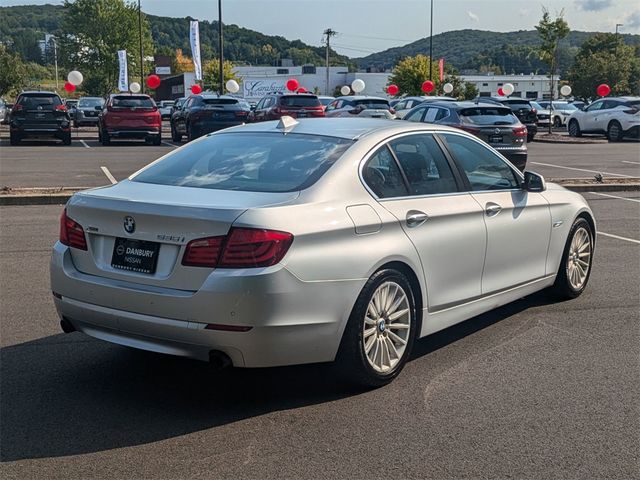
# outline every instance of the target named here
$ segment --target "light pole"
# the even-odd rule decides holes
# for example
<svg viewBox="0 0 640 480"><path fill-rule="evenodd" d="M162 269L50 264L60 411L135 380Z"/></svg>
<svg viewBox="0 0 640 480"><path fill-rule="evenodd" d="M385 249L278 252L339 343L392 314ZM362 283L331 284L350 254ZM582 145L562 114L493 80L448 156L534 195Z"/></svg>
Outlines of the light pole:
<svg viewBox="0 0 640 480"><path fill-rule="evenodd" d="M429 58L429 80L432 81L432 72L433 50L433 0L431 0L430 5L430 30L429 49L430 53Z"/></svg>
<svg viewBox="0 0 640 480"><path fill-rule="evenodd" d="M223 86L224 82L223 63L223 35L222 12L222 0L218 0L219 20L219 51L220 55L219 62L219 95L222 95L224 93Z"/></svg>
<svg viewBox="0 0 640 480"><path fill-rule="evenodd" d="M56 87L56 91L60 90L59 89L58 76L58 72L57 51L57 42L54 36L51 36L49 42L53 42L54 48L54 55L55 73Z"/></svg>
<svg viewBox="0 0 640 480"><path fill-rule="evenodd" d="M140 80L141 92L144 93L144 85L143 72L144 68L143 47L142 32L141 9L141 0L138 0L138 13L139 33L139 37L140 59Z"/></svg>

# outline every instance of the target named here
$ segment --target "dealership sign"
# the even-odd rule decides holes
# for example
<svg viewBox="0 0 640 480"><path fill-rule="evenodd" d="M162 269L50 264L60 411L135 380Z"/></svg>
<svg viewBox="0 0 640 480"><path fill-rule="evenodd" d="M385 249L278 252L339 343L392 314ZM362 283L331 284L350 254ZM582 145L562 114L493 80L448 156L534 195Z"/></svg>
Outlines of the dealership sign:
<svg viewBox="0 0 640 480"><path fill-rule="evenodd" d="M282 93L286 92L286 83L289 77L284 77L280 78L269 77L255 78L249 78L245 77L243 81L243 94L244 98L260 98L269 94Z"/></svg>

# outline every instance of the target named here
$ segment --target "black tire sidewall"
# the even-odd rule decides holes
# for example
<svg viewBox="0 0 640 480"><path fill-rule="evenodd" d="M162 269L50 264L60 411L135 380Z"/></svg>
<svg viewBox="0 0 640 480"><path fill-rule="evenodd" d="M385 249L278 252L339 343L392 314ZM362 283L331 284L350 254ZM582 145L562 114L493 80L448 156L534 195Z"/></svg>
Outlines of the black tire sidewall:
<svg viewBox="0 0 640 480"><path fill-rule="evenodd" d="M619 122L615 121L612 121L609 125L607 129L607 137L610 142L618 142L622 140L622 128ZM618 129L618 133L616 136L612 136L610 132L611 132L611 128L613 125L617 125Z"/></svg>
<svg viewBox="0 0 640 480"><path fill-rule="evenodd" d="M401 372L409 357L417 334L417 315L414 294L410 283L404 274L394 269L385 269L377 272L369 279L363 288L353 308L344 333L337 359L343 374L353 383L368 387L378 387L389 383ZM411 311L411 326L406 348L399 362L391 372L384 374L375 371L368 361L364 350L363 323L368 306L373 294L379 286L388 281L392 281L401 286L408 298Z"/></svg>

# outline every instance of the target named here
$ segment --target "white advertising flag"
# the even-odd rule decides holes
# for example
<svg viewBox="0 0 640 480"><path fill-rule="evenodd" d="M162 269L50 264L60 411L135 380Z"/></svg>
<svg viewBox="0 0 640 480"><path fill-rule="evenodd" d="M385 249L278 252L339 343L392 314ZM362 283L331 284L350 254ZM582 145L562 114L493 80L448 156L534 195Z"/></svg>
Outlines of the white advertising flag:
<svg viewBox="0 0 640 480"><path fill-rule="evenodd" d="M118 50L119 68L119 72L118 87L119 91L128 91L129 87L128 80L127 61L126 50Z"/></svg>
<svg viewBox="0 0 640 480"><path fill-rule="evenodd" d="M202 70L200 52L199 27L198 21L190 21L190 41L193 61L194 63L196 80L202 80Z"/></svg>

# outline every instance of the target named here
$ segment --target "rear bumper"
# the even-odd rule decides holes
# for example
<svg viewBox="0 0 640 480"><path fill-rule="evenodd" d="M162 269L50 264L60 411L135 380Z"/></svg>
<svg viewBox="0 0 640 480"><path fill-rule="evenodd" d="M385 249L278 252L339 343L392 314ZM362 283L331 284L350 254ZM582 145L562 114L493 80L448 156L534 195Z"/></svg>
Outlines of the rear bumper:
<svg viewBox="0 0 640 480"><path fill-rule="evenodd" d="M244 124L248 120L245 119L241 120L217 121L200 121L191 124L191 129L199 135L203 135L209 133L215 132L223 129L240 125Z"/></svg>
<svg viewBox="0 0 640 480"><path fill-rule="evenodd" d="M72 323L76 329L96 338L131 347L208 361L211 349L226 353L236 367L263 367L332 361L337 352L344 327L357 296L366 280L331 282L302 282L281 265L263 269L229 270L214 270L198 291L192 292L153 287L83 274L74 267L68 247L56 242L51 259L51 286L57 295L54 299L58 314ZM244 333L205 329L208 323L252 327Z"/></svg>
<svg viewBox="0 0 640 480"><path fill-rule="evenodd" d="M36 137L52 137L61 139L71 134L70 126L65 127L59 126L26 124L22 124L18 126L11 125L10 130L13 135L17 135L21 138Z"/></svg>
<svg viewBox="0 0 640 480"><path fill-rule="evenodd" d="M111 128L107 127L107 132L110 137L123 138L145 138L149 136L156 136L161 134L161 128Z"/></svg>

